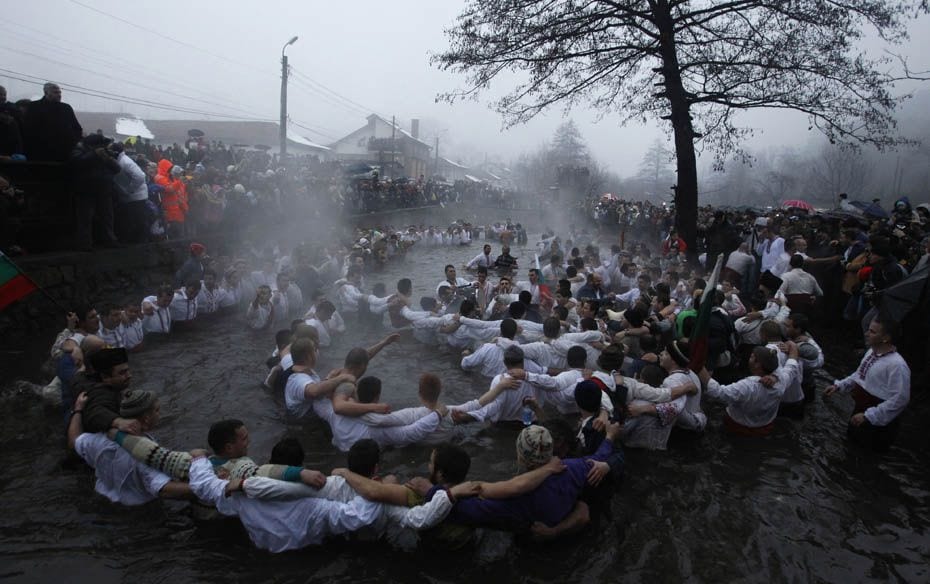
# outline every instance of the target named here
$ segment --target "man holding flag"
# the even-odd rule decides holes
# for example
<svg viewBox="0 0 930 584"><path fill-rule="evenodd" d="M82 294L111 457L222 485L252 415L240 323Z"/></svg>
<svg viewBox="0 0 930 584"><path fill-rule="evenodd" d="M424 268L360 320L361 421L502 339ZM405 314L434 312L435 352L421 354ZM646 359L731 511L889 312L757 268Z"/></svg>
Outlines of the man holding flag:
<svg viewBox="0 0 930 584"><path fill-rule="evenodd" d="M38 289L37 285L27 276L4 254L0 251L0 310L5 309L9 305Z"/></svg>

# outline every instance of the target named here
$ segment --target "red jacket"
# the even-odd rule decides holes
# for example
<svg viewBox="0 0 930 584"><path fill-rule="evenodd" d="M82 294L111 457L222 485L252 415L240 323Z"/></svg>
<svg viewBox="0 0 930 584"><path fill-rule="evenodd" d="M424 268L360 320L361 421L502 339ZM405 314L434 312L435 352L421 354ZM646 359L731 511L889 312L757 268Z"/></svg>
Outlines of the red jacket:
<svg viewBox="0 0 930 584"><path fill-rule="evenodd" d="M181 180L172 178L170 172L173 165L169 160L165 159L158 162L158 172L155 178L155 183L163 187L164 191L161 196L161 203L166 222L182 223L185 221L185 216L189 209L186 187Z"/></svg>

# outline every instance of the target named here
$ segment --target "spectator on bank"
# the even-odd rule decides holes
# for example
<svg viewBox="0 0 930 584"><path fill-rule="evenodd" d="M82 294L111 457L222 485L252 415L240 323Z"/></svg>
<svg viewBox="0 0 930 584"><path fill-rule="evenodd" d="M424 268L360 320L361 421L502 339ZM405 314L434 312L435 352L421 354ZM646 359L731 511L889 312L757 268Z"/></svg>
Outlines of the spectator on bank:
<svg viewBox="0 0 930 584"><path fill-rule="evenodd" d="M63 162L69 159L69 154L82 137L82 129L71 106L62 102L62 92L57 84L47 83L43 86L44 96L39 100L30 103L24 115L22 132L26 154L29 159L35 161L54 161Z"/></svg>
<svg viewBox="0 0 930 584"><path fill-rule="evenodd" d="M182 169L167 159L162 159L158 164L158 172L155 178L155 183L163 188L161 195L161 204L166 224L167 236L171 239L177 239L183 235L185 218L189 209L186 188L180 177Z"/></svg>
<svg viewBox="0 0 930 584"><path fill-rule="evenodd" d="M22 139L21 126L21 116L18 109L15 105L6 101L6 89L0 85L0 160L17 154L24 155L24 147Z"/></svg>
<svg viewBox="0 0 930 584"><path fill-rule="evenodd" d="M184 284L193 280L199 281L203 280L205 267L204 264L206 248L203 244L194 242L190 244L188 258L177 272L174 279L175 287L179 288Z"/></svg>
<svg viewBox="0 0 930 584"><path fill-rule="evenodd" d="M116 186L118 204L116 216L116 225L120 240L129 243L139 243L147 240L149 231L147 217L147 208L148 192L145 173L133 159L126 154L122 143L116 142L110 145L110 149L115 155L121 171L113 178Z"/></svg>
<svg viewBox="0 0 930 584"><path fill-rule="evenodd" d="M91 134L82 140L72 153L68 163L74 197L76 216L76 235L75 248L81 251L89 251L93 248L95 230L102 235L100 244L106 247L118 247L114 229L113 200L113 177L120 172L120 165L106 148L111 140L99 134Z"/></svg>

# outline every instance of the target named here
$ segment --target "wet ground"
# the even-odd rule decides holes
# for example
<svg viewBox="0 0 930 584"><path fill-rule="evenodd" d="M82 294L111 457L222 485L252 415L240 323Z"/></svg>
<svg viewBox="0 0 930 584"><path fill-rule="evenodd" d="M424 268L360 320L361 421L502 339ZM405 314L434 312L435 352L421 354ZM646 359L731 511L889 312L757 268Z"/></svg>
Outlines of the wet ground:
<svg viewBox="0 0 930 584"><path fill-rule="evenodd" d="M255 550L235 522L209 527L195 525L183 503L159 502L132 509L110 504L93 491L93 473L77 465L62 465L64 444L58 411L42 406L22 383L3 378L0 399L0 502L0 581L21 582L395 582L487 581L491 582L640 581L791 582L930 581L930 486L926 432L910 411L897 446L882 458L860 451L845 441L845 422L852 405L845 397L825 403L818 397L803 421L778 420L776 433L765 439L732 438L721 431L721 408L710 405L708 429L702 438L674 436L667 453L627 451L627 475L612 502L612 521L602 521L578 537L551 545L532 545L493 532L478 549L458 553L400 552L382 545L341 543L275 556ZM274 442L287 435L299 437L307 452L307 465L325 470L345 465L320 424L287 425L281 399L260 387L272 341L245 331L239 322L219 320L152 345L132 360L133 386L156 391L161 396L163 419L156 435L162 444L185 449L204 447L210 422L234 416L249 424L253 459L265 461ZM443 378L445 403L462 403L486 389L486 379L461 373L454 355L407 339L384 350L368 369L385 381L384 400L396 407L415 405L418 373L431 370ZM460 439L473 458L471 477L486 479L507 478L514 470L514 431L471 425ZM478 252L476 247L419 251L368 280L392 286L400 276L413 278L418 293L434 289L445 263L461 264ZM385 453L382 467L404 476L426 473L428 447L410 447ZM352 345L370 345L384 333L355 330L329 350L320 371L335 365ZM856 366L847 344L832 348L824 343L830 373L841 374ZM522 252L521 265L526 266L532 255Z"/></svg>

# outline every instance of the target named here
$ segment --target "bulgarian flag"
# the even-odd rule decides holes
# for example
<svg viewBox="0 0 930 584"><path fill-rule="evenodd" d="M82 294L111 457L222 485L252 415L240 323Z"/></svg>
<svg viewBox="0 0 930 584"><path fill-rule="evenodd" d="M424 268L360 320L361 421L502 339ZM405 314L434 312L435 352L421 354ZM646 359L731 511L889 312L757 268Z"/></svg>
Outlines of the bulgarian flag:
<svg viewBox="0 0 930 584"><path fill-rule="evenodd" d="M710 316L713 309L712 295L716 290L723 264L723 253L717 256L716 263L707 283L700 300L700 305L694 328L690 340L690 360L689 367L693 372L698 372L705 366L708 350L708 338Z"/></svg>
<svg viewBox="0 0 930 584"><path fill-rule="evenodd" d="M10 304L26 296L32 292L38 289L35 283L19 270L19 269L9 258L0 251L0 310L4 309Z"/></svg>

